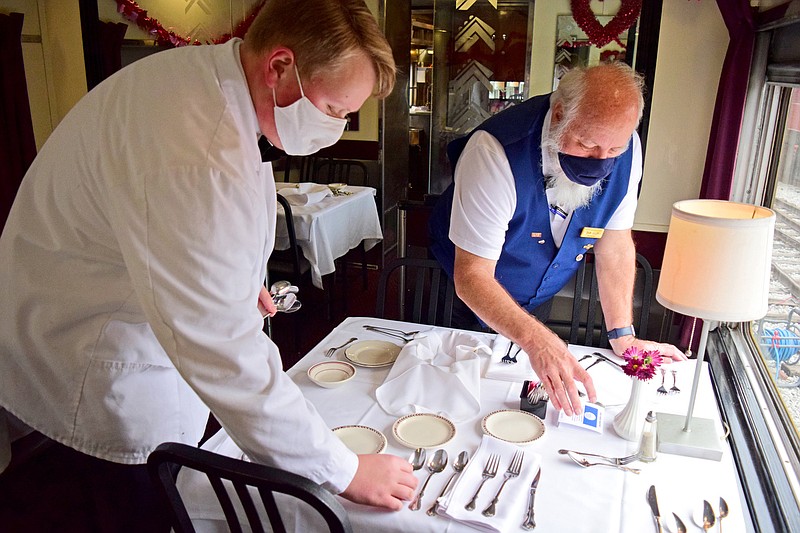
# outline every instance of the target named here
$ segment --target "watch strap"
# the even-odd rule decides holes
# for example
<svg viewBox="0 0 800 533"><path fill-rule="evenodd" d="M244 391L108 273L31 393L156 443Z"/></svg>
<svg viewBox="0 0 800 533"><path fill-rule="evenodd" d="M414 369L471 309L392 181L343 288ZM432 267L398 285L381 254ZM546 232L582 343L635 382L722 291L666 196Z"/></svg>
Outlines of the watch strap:
<svg viewBox="0 0 800 533"><path fill-rule="evenodd" d="M615 328L607 332L608 339L616 339L623 336L631 335L635 336L635 331L633 325L625 327L619 328Z"/></svg>

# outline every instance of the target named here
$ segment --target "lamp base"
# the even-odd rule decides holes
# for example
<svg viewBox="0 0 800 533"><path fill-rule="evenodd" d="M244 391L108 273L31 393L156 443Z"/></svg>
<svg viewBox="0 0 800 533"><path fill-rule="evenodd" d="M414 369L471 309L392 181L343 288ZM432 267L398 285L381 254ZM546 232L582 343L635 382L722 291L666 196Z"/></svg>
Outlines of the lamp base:
<svg viewBox="0 0 800 533"><path fill-rule="evenodd" d="M686 416L663 413L657 413L657 426L658 452L681 455L711 460L720 461L723 455L722 442L716 430L713 420L700 418L692 418L689 432L684 431Z"/></svg>

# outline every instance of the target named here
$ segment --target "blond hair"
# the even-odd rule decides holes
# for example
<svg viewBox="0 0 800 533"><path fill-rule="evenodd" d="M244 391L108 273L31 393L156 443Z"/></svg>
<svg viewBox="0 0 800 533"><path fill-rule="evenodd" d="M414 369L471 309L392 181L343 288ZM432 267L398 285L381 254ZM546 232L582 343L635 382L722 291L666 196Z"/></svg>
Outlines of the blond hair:
<svg viewBox="0 0 800 533"><path fill-rule="evenodd" d="M245 42L257 55L278 46L285 46L293 51L301 77L313 78L324 71L338 70L347 60L364 53L371 59L376 76L375 97L384 98L391 93L395 83L396 69L391 49L372 14L362 0L266 0L265 4L251 25L245 37Z"/></svg>

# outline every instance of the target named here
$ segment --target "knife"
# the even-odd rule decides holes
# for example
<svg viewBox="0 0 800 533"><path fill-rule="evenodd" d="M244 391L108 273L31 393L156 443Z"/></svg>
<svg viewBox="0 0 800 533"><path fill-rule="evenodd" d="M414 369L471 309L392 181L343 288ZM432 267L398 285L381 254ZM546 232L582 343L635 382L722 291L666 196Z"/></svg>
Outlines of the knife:
<svg viewBox="0 0 800 533"><path fill-rule="evenodd" d="M621 365L615 361L601 353L597 352L593 352L592 356L593 355L601 360L605 360L604 361L609 363L617 369L623 371L624 373L624 371Z"/></svg>
<svg viewBox="0 0 800 533"><path fill-rule="evenodd" d="M536 525L534 518L534 505L535 495L541 475L541 466L532 482L530 489L529 504L526 518L521 527L526 530L534 529Z"/></svg>
<svg viewBox="0 0 800 533"><path fill-rule="evenodd" d="M648 491L647 496L647 500L652 512L655 519L658 533L662 533L663 530L661 524L659 508L657 500L655 485L651 485Z"/></svg>

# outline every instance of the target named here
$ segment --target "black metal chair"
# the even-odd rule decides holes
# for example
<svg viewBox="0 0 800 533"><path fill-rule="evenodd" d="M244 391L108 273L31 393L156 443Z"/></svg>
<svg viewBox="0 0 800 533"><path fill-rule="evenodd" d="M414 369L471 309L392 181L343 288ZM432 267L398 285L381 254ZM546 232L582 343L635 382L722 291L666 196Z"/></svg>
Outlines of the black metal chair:
<svg viewBox="0 0 800 533"><path fill-rule="evenodd" d="M279 192L277 195L277 202L284 209L289 245L288 250L274 250L268 261L269 279L274 281L280 279L288 279L295 285L299 285L304 275L310 272L310 265L303 255L297 243L296 231L294 226L292 209L290 204Z"/></svg>
<svg viewBox="0 0 800 533"><path fill-rule="evenodd" d="M332 533L350 533L352 528L345 510L332 494L307 478L279 469L228 457L180 443L162 443L150 454L147 461L149 473L169 511L174 530L180 533L195 531L184 502L176 486L177 471L182 468L191 469L204 473L208 478L222 508L231 532L242 532L242 523L234 505L233 494L241 505L251 532L264 532L263 521L268 520L274 533L286 531L274 494L285 494L303 501L320 514ZM253 496L257 492L266 513L264 517L257 508Z"/></svg>
<svg viewBox="0 0 800 533"><path fill-rule="evenodd" d="M583 345L606 348L610 345L606 335L607 329L601 311L595 268L594 253L588 252L575 276L575 287L573 295L572 315L568 342L574 344L579 343ZM645 257L638 253L636 254L637 268L633 305L634 311L633 324L636 331L642 335L646 335L653 294L653 269Z"/></svg>
<svg viewBox="0 0 800 533"><path fill-rule="evenodd" d="M452 282L436 260L404 257L392 261L385 267L380 276L377 291L376 316L382 318L392 318L411 322L450 327L455 290ZM398 312L394 313L386 312L389 302L396 303Z"/></svg>
<svg viewBox="0 0 800 533"><path fill-rule="evenodd" d="M314 170L314 181L321 183L346 183L350 185L369 186L369 174L366 166L362 161L346 159L328 158L320 160Z"/></svg>

